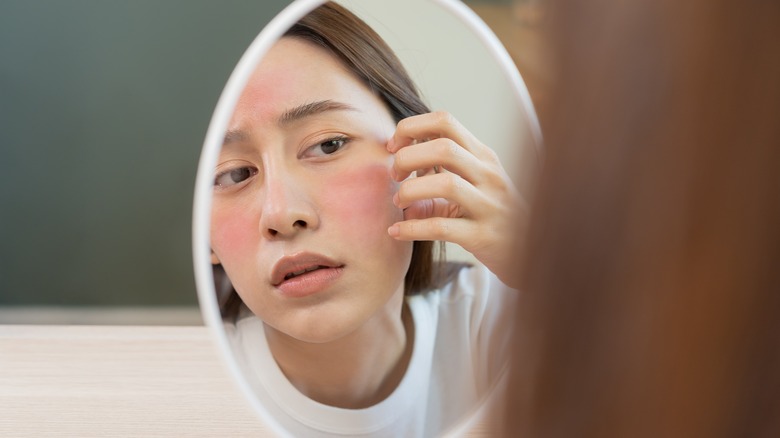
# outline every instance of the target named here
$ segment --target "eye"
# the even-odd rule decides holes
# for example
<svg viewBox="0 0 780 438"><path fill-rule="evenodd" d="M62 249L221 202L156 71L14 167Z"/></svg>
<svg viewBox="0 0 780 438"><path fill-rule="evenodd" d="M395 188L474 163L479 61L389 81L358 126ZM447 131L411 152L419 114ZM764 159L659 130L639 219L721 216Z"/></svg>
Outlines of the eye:
<svg viewBox="0 0 780 438"><path fill-rule="evenodd" d="M257 169L245 166L231 169L218 173L215 178L214 183L215 188L229 188L240 184L257 174Z"/></svg>
<svg viewBox="0 0 780 438"><path fill-rule="evenodd" d="M308 149L306 155L313 156L324 156L333 154L337 152L345 146L350 140L350 139L344 136L341 136L333 138L324 141L313 146Z"/></svg>
<svg viewBox="0 0 780 438"><path fill-rule="evenodd" d="M341 148L347 142L342 138L334 139L328 140L320 144L321 150L326 154L331 154L335 152Z"/></svg>

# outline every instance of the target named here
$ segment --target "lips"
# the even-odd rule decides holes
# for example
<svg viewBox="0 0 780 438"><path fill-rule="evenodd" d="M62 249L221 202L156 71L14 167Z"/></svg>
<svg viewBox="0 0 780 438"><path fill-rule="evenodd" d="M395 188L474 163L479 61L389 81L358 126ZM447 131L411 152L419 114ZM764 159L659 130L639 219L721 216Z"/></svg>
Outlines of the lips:
<svg viewBox="0 0 780 438"><path fill-rule="evenodd" d="M313 271L324 269L342 268L344 265L322 255L314 253L305 252L283 257L273 266L271 277L271 282L273 286L278 287L287 281L292 280Z"/></svg>
<svg viewBox="0 0 780 438"><path fill-rule="evenodd" d="M283 280L284 281L288 280L295 277L302 275L308 272L311 272L318 269L323 269L328 268L327 266L319 265L315 266L313 266L303 269L299 271L286 274Z"/></svg>

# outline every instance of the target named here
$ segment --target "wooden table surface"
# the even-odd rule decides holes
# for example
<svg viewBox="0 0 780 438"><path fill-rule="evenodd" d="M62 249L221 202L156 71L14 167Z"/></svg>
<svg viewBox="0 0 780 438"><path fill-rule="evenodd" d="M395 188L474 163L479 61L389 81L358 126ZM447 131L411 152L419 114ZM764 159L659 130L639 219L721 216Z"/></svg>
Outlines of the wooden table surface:
<svg viewBox="0 0 780 438"><path fill-rule="evenodd" d="M273 436L250 408L222 364L205 326L90 326L0 325L0 437L32 437L53 436L86 437L141 436L213 437L218 436Z"/></svg>
<svg viewBox="0 0 780 438"><path fill-rule="evenodd" d="M0 325L0 437L104 437L127 436L157 437L274 436L251 409L219 358L210 334L205 326L114 326L82 325ZM467 436L493 436L486 424L477 422Z"/></svg>

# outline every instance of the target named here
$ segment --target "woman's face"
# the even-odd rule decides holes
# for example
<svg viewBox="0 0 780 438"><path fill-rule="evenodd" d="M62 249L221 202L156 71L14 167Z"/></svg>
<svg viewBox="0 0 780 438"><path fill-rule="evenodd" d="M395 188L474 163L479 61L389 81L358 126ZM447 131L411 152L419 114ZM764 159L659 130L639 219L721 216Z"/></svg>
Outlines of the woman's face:
<svg viewBox="0 0 780 438"><path fill-rule="evenodd" d="M403 295L403 280L411 258L412 244L391 239L386 230L390 225L403 219L403 213L393 205L392 198L398 187L388 174L392 159L385 146L396 125L384 104L326 50L298 39L283 38L275 44L252 75L236 106L216 169L211 229L212 263L221 264L241 298L265 323L285 334L307 342L330 342L355 330L387 306L390 298Z"/></svg>

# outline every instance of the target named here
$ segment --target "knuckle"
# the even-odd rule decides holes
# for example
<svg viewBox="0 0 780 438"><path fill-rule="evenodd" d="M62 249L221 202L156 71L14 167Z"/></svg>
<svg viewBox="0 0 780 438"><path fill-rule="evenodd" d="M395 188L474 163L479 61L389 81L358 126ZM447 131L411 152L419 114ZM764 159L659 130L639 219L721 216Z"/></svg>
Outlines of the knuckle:
<svg viewBox="0 0 780 438"><path fill-rule="evenodd" d="M399 149L395 154L394 163L396 167L403 168L406 163L408 159L408 151L405 149Z"/></svg>
<svg viewBox="0 0 780 438"><path fill-rule="evenodd" d="M500 163L500 159L497 153L491 148L486 148L486 155L488 160L493 163Z"/></svg>
<svg viewBox="0 0 780 438"><path fill-rule="evenodd" d="M456 126L457 122L453 115L447 111L443 111L439 110L434 113L436 119L439 124L447 126Z"/></svg>
<svg viewBox="0 0 780 438"><path fill-rule="evenodd" d="M447 151L450 155L455 156L459 155L461 153L462 149L460 145L454 141L450 139L446 139L445 146L446 144Z"/></svg>
<svg viewBox="0 0 780 438"><path fill-rule="evenodd" d="M418 220L416 221L410 221L407 226L408 226L407 231L407 235L411 237L419 237L425 235L426 231L424 224Z"/></svg>
<svg viewBox="0 0 780 438"><path fill-rule="evenodd" d="M435 152L440 156L455 156L460 153L460 146L454 141L448 138L438 138L435 142Z"/></svg>
<svg viewBox="0 0 780 438"><path fill-rule="evenodd" d="M486 181L489 186L498 188L504 191L508 191L513 187L512 182L507 175L500 171L495 171L493 172L489 172Z"/></svg>
<svg viewBox="0 0 780 438"><path fill-rule="evenodd" d="M486 172L485 180L488 185L492 187L499 187L503 185L504 181L501 175L489 168Z"/></svg>
<svg viewBox="0 0 780 438"><path fill-rule="evenodd" d="M430 231L433 237L434 237L438 240L441 240L447 237L449 233L449 223L446 219L442 218L432 218L430 225Z"/></svg>
<svg viewBox="0 0 780 438"><path fill-rule="evenodd" d="M407 130L409 125L411 122L411 117L406 117L408 118L401 119L396 125L396 129L399 131L403 131Z"/></svg>
<svg viewBox="0 0 780 438"><path fill-rule="evenodd" d="M451 195L457 193L461 188L462 182L461 184L462 179L457 175L453 173L443 173L442 176L447 194Z"/></svg>
<svg viewBox="0 0 780 438"><path fill-rule="evenodd" d="M405 201L410 195L410 190L411 190L408 184L411 181L407 181L403 183L402 183L399 188L397 194L398 192L398 197L401 202Z"/></svg>

